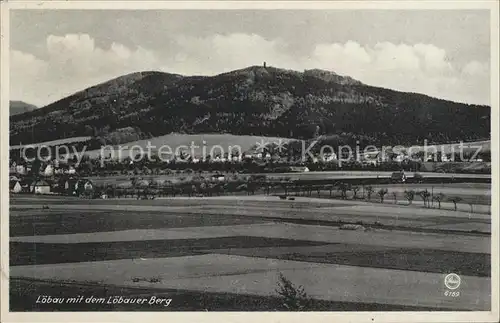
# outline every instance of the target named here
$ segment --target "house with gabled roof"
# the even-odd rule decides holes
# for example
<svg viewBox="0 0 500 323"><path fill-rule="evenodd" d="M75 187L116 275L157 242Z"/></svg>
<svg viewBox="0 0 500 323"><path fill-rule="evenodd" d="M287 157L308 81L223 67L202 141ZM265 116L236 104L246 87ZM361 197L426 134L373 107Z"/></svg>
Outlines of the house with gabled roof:
<svg viewBox="0 0 500 323"><path fill-rule="evenodd" d="M54 174L54 168L52 164L47 164L43 171L43 175L47 177L53 176Z"/></svg>
<svg viewBox="0 0 500 323"><path fill-rule="evenodd" d="M13 179L9 181L9 188L10 192L15 193L20 193L22 191L22 187L20 181L16 179Z"/></svg>
<svg viewBox="0 0 500 323"><path fill-rule="evenodd" d="M290 166L289 169L290 172L309 172L309 168L305 166Z"/></svg>
<svg viewBox="0 0 500 323"><path fill-rule="evenodd" d="M30 186L30 191L36 194L50 194L51 192L51 187L49 183L47 181L43 180L37 180L39 181L34 181Z"/></svg>

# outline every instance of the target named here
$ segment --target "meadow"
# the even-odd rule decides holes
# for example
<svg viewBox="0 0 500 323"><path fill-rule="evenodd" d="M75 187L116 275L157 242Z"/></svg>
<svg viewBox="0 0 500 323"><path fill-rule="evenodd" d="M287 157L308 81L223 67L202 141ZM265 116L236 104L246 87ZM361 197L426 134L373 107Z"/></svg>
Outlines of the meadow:
<svg viewBox="0 0 500 323"><path fill-rule="evenodd" d="M85 136L87 137L73 137L55 140L43 142L35 143L27 145L10 145L9 149L11 150L15 150L20 149L24 147L37 147L46 146L50 147L53 146L70 145L76 143L84 142L88 141L93 138L89 136Z"/></svg>
<svg viewBox="0 0 500 323"><path fill-rule="evenodd" d="M274 196L250 196L188 197L147 200L88 200L68 197L16 196L11 198L10 221L10 266L12 307L25 310L43 310L51 307L33 304L32 295L50 291L65 296L80 294L110 295L121 289L126 295L172 295L174 304L171 308L136 307L130 310L239 310L246 299L251 303L250 310L281 310L281 303L275 292L278 272L283 274L297 284L303 285L314 302L308 310L372 309L377 310L415 309L456 310L484 310L489 308L490 256L490 215L463 211L443 210L384 203L298 196L291 200L284 200ZM443 295L441 279L450 271L459 274L464 282L461 291L464 296L458 299L449 299ZM357 224L363 229L350 229L347 223ZM183 302L190 294L195 301ZM485 190L477 186L468 189Z"/></svg>

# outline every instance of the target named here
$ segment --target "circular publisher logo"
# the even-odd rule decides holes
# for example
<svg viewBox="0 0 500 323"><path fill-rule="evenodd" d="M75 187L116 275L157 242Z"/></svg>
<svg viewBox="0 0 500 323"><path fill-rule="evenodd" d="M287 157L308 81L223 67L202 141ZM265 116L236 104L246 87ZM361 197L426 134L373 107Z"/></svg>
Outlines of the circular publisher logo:
<svg viewBox="0 0 500 323"><path fill-rule="evenodd" d="M457 289L460 285L461 284L461 280L459 276L458 275L454 273L450 273L445 277L444 282L445 285L448 289L453 290Z"/></svg>

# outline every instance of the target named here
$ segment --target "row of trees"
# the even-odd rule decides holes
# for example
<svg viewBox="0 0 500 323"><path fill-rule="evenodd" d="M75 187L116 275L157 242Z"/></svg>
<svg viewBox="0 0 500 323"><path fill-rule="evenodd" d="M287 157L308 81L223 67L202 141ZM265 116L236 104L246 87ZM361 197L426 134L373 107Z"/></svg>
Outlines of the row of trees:
<svg viewBox="0 0 500 323"><path fill-rule="evenodd" d="M439 209L441 209L441 202L452 202L454 205L454 210L457 210L457 204L464 201L460 196L447 196L441 192L435 193L431 192L427 189L418 191L413 189L406 189L403 193L404 198L408 201L408 205L412 204L416 197L420 197L425 207L430 208L434 206L434 202L436 202ZM386 188L380 188L376 191L371 185L363 186L352 185L344 183L339 183L338 186L342 199L347 199L347 192L352 191L352 199L359 199L359 191L362 190L362 195L361 199L366 199L371 202L374 193L379 199L380 203L384 203L385 199L389 194L389 190ZM395 205L397 203L398 195L396 191L391 192ZM474 201L466 201L470 208L471 214L473 211ZM332 195L330 190L330 196Z"/></svg>
<svg viewBox="0 0 500 323"><path fill-rule="evenodd" d="M225 181L219 182L207 179L179 177L177 182L166 181L161 183L154 180L150 182L134 180L128 187L110 184L94 187L99 193L92 196L99 196L104 193L110 197L126 197L135 196L139 198L153 198L157 196L176 196L185 195L190 196L201 195L206 196L223 195L235 193L253 195L260 192L267 195L284 193L285 197L290 195L301 196L312 196L315 191L319 198L325 190L330 198L339 197L344 200L348 199L349 191L353 200L362 200L371 201L376 197L380 203L384 203L388 197L392 197L394 204L398 204L398 191L391 192L386 188L375 188L371 185L352 185L351 183L337 182L330 184L322 184L316 185L303 182L292 182L289 177L278 181L272 181L252 176L247 177L235 177ZM421 199L425 208L433 208L435 202L440 210L442 202L452 202L456 211L459 203L465 201L459 196L447 196L441 192L433 193L427 189L422 190L406 189L401 196L408 201L408 205L412 205L417 196ZM465 202L470 206L470 211L473 212L474 201L470 200ZM333 194L337 191L340 195Z"/></svg>
<svg viewBox="0 0 500 323"><path fill-rule="evenodd" d="M441 203L446 201L454 203L454 210L457 210L457 204L464 200L459 196L450 196L448 197L444 194L440 192L435 194L433 194L426 189L421 191L409 190L404 190L404 197L408 200L409 206L414 201L415 196L419 196L422 200L424 204L424 207L429 208L433 207L433 201L437 203L439 209L441 209ZM473 207L474 203L471 201L466 202L470 207L471 214L473 211Z"/></svg>

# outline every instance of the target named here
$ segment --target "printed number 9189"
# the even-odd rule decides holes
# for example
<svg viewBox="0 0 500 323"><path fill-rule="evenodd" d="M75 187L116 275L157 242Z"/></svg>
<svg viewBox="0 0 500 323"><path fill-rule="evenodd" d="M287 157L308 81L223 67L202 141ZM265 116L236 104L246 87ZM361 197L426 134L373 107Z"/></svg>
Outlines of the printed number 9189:
<svg viewBox="0 0 500 323"><path fill-rule="evenodd" d="M460 296L460 292L458 291L445 291L444 294L445 296L450 297L458 297Z"/></svg>

